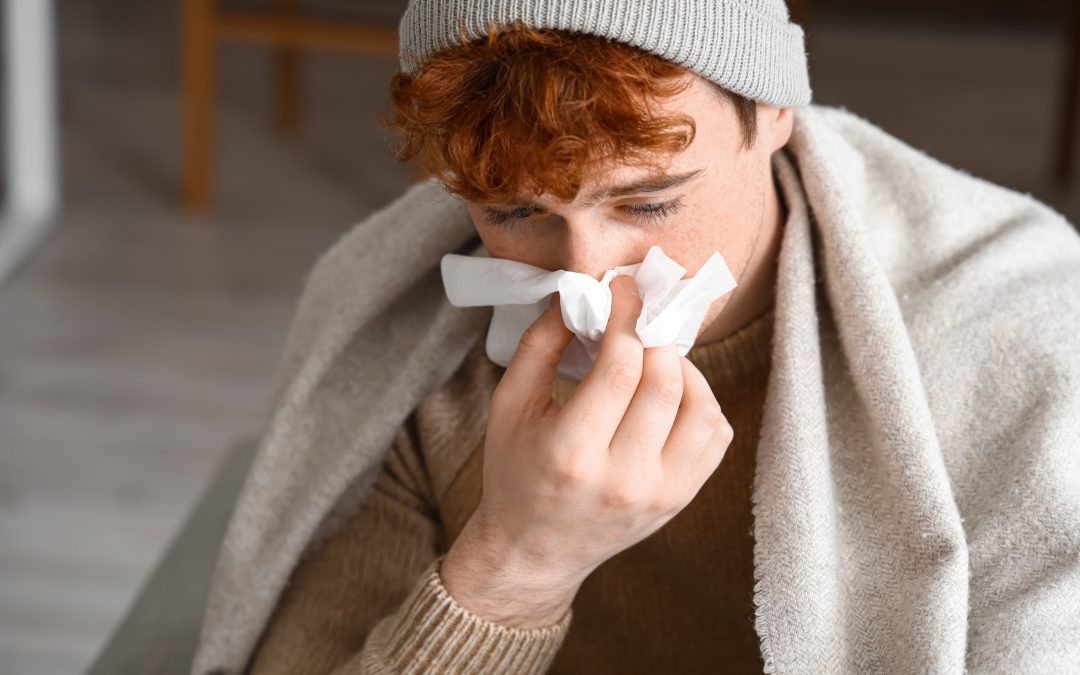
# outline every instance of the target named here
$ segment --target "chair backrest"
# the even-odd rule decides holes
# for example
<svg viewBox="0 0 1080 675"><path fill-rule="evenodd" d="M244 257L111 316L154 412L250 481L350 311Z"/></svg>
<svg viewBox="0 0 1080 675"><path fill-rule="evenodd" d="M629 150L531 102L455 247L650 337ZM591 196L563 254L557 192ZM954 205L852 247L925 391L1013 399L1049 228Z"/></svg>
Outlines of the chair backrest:
<svg viewBox="0 0 1080 675"><path fill-rule="evenodd" d="M258 13L285 11L302 16L346 23L359 23L369 25L397 25L408 4L406 0L217 0L219 7L230 10Z"/></svg>

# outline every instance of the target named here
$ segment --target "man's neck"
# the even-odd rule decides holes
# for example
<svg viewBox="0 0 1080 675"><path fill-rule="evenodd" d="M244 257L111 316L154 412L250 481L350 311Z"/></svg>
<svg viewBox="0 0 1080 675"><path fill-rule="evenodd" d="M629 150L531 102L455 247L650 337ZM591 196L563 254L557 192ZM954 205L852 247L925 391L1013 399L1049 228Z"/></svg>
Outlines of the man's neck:
<svg viewBox="0 0 1080 675"><path fill-rule="evenodd" d="M731 298L714 321L696 340L695 345L699 346L720 340L733 334L766 312L774 302L778 258L788 210L779 194L778 180L774 172L766 193L762 227L746 269L736 289L732 291Z"/></svg>

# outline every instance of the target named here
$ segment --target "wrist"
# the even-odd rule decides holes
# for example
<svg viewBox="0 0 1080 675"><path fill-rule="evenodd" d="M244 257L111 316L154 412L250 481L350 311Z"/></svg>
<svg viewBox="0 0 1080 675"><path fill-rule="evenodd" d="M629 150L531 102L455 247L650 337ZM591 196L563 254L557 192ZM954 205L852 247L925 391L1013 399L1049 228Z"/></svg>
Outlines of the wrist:
<svg viewBox="0 0 1080 675"><path fill-rule="evenodd" d="M482 527L471 519L442 559L439 571L440 578L449 595L460 605L482 619L510 627L523 628L536 628L558 623L569 610L580 583L561 581L541 569L535 568L509 548L484 535Z"/></svg>

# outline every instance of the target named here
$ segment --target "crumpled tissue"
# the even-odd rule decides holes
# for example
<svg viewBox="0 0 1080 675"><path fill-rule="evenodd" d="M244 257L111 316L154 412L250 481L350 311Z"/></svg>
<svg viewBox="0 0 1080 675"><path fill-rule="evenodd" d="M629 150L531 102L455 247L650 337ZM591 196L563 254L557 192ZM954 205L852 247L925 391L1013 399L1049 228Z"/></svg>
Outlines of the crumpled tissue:
<svg viewBox="0 0 1080 675"><path fill-rule="evenodd" d="M644 305L636 323L636 332L646 348L675 343L679 354L685 356L695 342L699 328L711 303L735 288L737 284L719 251L715 251L693 277L683 279L686 270L653 245L641 263L616 267L607 271L599 281L587 274L564 270L553 271L506 259L455 254L446 254L441 260L441 274L450 303L458 307L495 306L485 345L489 359L503 367L509 365L523 333L549 306L548 296L558 290L563 322L575 335L558 365L558 376L580 380L590 371L597 357L612 305L611 282L616 275L625 274L634 278Z"/></svg>

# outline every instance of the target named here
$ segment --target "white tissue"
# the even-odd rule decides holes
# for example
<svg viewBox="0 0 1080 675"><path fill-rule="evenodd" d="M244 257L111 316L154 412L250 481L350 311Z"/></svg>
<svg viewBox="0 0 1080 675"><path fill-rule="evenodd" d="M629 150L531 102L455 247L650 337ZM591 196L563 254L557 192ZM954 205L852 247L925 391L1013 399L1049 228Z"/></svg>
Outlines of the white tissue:
<svg viewBox="0 0 1080 675"><path fill-rule="evenodd" d="M635 279L643 305L635 330L645 348L675 343L679 354L685 356L696 340L698 330L711 303L735 288L737 284L719 251L715 251L692 278L682 279L686 270L653 245L641 263L616 267L607 271L600 282L586 274L566 270L550 271L513 260L453 254L445 254L441 262L442 277L450 303L459 307L493 305L494 310L486 341L486 353L497 365L508 366L523 333L549 306L548 296L558 290L564 325L576 335L566 350L558 367L559 376L580 380L593 367L609 317L612 301L610 284L616 275L627 274Z"/></svg>

